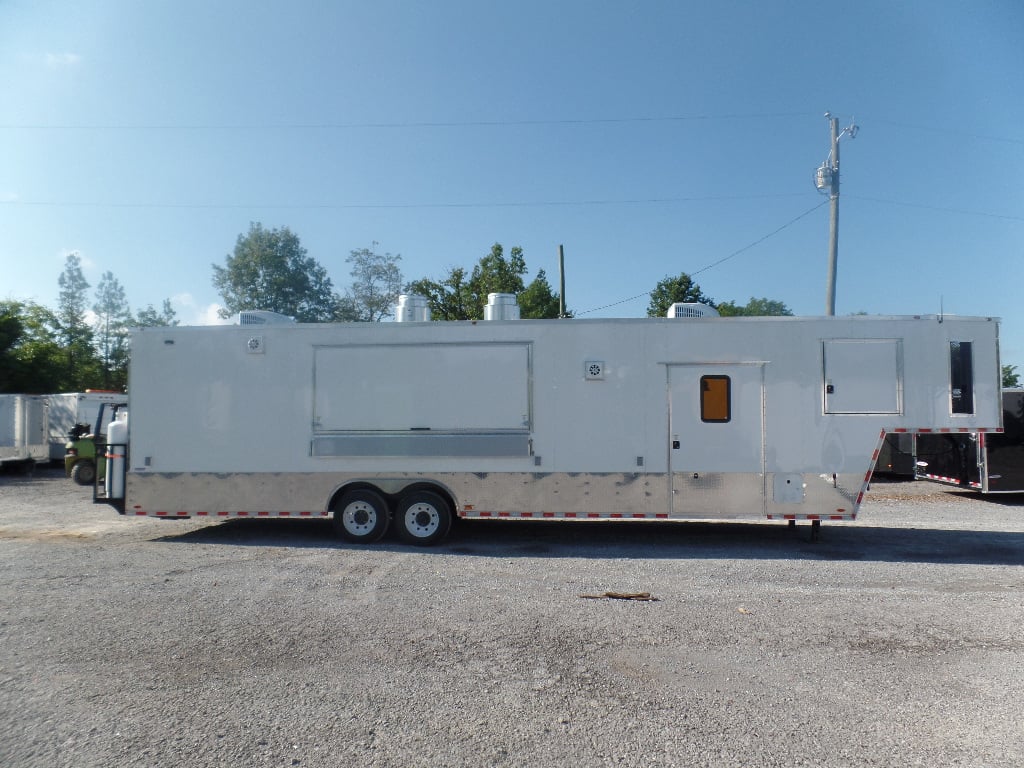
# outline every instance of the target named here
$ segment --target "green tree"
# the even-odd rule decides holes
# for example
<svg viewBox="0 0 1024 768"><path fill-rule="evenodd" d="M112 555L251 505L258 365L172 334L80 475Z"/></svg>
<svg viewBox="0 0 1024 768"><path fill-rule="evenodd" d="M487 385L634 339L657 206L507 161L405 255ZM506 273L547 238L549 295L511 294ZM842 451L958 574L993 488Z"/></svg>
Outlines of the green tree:
<svg viewBox="0 0 1024 768"><path fill-rule="evenodd" d="M101 366L103 389L123 389L127 382L127 371L129 352L128 331L134 320L123 288L112 272L108 271L103 274L97 287L95 303L92 308L95 314L94 337Z"/></svg>
<svg viewBox="0 0 1024 768"><path fill-rule="evenodd" d="M500 243L495 243L488 254L483 257L474 267L467 283L469 319L483 319L489 293L508 293L517 295L525 289L523 278L527 271L522 248L517 246L511 248L507 258L504 254L504 249Z"/></svg>
<svg viewBox="0 0 1024 768"><path fill-rule="evenodd" d="M536 319L551 319L559 317L560 303L560 297L558 293L553 291L546 277L545 271L541 268L533 281L518 295L517 300L520 307L521 318ZM572 313L566 309L566 316L571 317Z"/></svg>
<svg viewBox="0 0 1024 768"><path fill-rule="evenodd" d="M793 312L782 302L765 298L759 298L751 297L746 306L738 306L735 302L729 301L719 303L716 308L720 315L725 316L792 316Z"/></svg>
<svg viewBox="0 0 1024 768"><path fill-rule="evenodd" d="M469 274L464 267L452 267L442 280L420 279L407 284L407 292L427 296L433 319L438 320L482 320L489 293L511 293L516 295L522 318L554 318L558 316L559 296L552 290L543 270L539 271L536 278L526 287L524 280L527 270L522 248L514 246L506 257L502 244L495 243L488 254L482 257Z"/></svg>
<svg viewBox="0 0 1024 768"><path fill-rule="evenodd" d="M0 392L8 393L17 391L15 386L21 375L21 363L16 354L18 345L21 341L25 331L24 324L21 318L21 306L19 302L9 301L0 301Z"/></svg>
<svg viewBox="0 0 1024 768"><path fill-rule="evenodd" d="M1020 386L1020 375L1014 371L1016 371L1017 366L1013 365L1002 365L1002 388L1016 388Z"/></svg>
<svg viewBox="0 0 1024 768"><path fill-rule="evenodd" d="M0 306L0 328L4 329L0 355L0 391L36 394L54 393L70 389L65 382L67 366L65 353L58 339L58 322L55 314L47 308L33 302L1 301Z"/></svg>
<svg viewBox="0 0 1024 768"><path fill-rule="evenodd" d="M76 251L66 257L65 267L58 280L60 290L56 315L58 338L64 350L66 368L64 380L65 390L74 391L86 388L96 373L97 367L93 346L93 334L86 317L88 283L81 269L81 259Z"/></svg>
<svg viewBox="0 0 1024 768"><path fill-rule="evenodd" d="M352 283L347 294L338 304L337 319L375 322L392 315L402 284L402 274L398 265L401 255L387 253L381 254L376 251L378 243L374 242L371 247L352 251L346 260L351 266Z"/></svg>
<svg viewBox="0 0 1024 768"><path fill-rule="evenodd" d="M331 281L323 267L307 253L297 236L287 228L267 230L259 223L251 223L247 233L238 237L233 253L226 256L224 266L213 265L213 285L220 293L225 306L218 312L224 319L242 310L265 309L291 316L301 322L323 322L333 319L338 303Z"/></svg>
<svg viewBox="0 0 1024 768"><path fill-rule="evenodd" d="M410 282L406 292L425 296L428 300L433 320L444 320L448 321L469 319L468 309L469 293L465 269L461 267L452 267L445 278L439 281L424 279Z"/></svg>
<svg viewBox="0 0 1024 768"><path fill-rule="evenodd" d="M156 311L151 303L144 309L139 311L135 319L135 324L140 327L150 327L177 326L179 321L169 299L164 299L160 312Z"/></svg>
<svg viewBox="0 0 1024 768"><path fill-rule="evenodd" d="M647 312L647 317L665 317L671 304L694 302L715 306L713 300L703 294L698 284L685 272L676 277L667 276L659 282L651 292L649 306Z"/></svg>

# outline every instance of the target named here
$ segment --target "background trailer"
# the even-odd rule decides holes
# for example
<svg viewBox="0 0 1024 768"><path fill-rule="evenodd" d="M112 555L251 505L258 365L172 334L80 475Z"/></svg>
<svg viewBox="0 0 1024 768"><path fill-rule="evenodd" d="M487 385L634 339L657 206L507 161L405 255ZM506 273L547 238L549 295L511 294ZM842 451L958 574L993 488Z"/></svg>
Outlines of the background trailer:
<svg viewBox="0 0 1024 768"><path fill-rule="evenodd" d="M1004 430L1000 433L973 432L968 434L956 433L924 433L916 436L915 445L918 478L964 487L984 493L1024 493L1024 389L1007 389L1002 392Z"/></svg>
<svg viewBox="0 0 1024 768"><path fill-rule="evenodd" d="M30 469L35 463L49 461L49 448L47 435L49 410L46 398L38 395L16 394L1 394L0 399L0 464L17 465Z"/></svg>
<svg viewBox="0 0 1024 768"><path fill-rule="evenodd" d="M82 433L93 431L96 425L96 420L102 403L110 403L122 402L127 398L124 393L94 390L84 392L53 394L46 396L49 404L48 436L50 448L50 460L64 460L67 446L72 437L72 431L77 425L89 428Z"/></svg>

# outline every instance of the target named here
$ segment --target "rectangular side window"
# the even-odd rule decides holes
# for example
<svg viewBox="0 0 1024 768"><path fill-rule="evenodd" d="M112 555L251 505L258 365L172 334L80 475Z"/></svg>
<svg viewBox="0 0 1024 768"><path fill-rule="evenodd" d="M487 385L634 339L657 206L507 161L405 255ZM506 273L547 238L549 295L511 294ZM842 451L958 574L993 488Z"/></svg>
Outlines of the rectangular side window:
<svg viewBox="0 0 1024 768"><path fill-rule="evenodd" d="M974 414L972 342L950 341L950 348L951 414Z"/></svg>
<svg viewBox="0 0 1024 768"><path fill-rule="evenodd" d="M702 376L700 380L701 396L701 421L708 423L723 423L731 421L731 386L729 377L721 375Z"/></svg>

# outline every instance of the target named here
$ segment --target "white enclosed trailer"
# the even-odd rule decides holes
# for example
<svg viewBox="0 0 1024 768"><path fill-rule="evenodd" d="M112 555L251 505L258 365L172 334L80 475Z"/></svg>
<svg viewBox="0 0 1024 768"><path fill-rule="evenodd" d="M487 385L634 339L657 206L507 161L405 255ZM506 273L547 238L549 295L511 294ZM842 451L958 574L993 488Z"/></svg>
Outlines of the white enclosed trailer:
<svg viewBox="0 0 1024 768"><path fill-rule="evenodd" d="M117 477L110 501L129 514L165 517L332 517L341 536L369 542L382 536L391 518L403 539L425 545L446 535L451 517L554 519L687 519L851 520L855 517L886 431L1000 430L998 322L990 317L826 317L557 320L516 320L143 328L133 331L126 472L123 494ZM115 462L126 450L110 446Z"/></svg>
<svg viewBox="0 0 1024 768"><path fill-rule="evenodd" d="M21 464L29 466L37 462L44 462L49 459L48 430L48 404L45 396L20 394L0 394L0 464Z"/></svg>
<svg viewBox="0 0 1024 768"><path fill-rule="evenodd" d="M124 401L127 396L123 393L95 390L87 390L86 392L64 393L48 395L49 410L48 436L50 449L49 456L51 460L63 460L72 430L77 426L88 427L83 433L94 431L101 404L105 403L112 404Z"/></svg>

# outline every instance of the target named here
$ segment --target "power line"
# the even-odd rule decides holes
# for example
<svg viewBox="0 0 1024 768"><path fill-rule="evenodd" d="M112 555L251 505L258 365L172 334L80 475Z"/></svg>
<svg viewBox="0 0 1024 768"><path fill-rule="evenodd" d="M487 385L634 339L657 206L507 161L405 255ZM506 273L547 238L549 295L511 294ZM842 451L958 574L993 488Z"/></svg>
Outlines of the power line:
<svg viewBox="0 0 1024 768"><path fill-rule="evenodd" d="M722 114L706 114L663 116L628 116L624 117L510 120L353 122L296 123L262 124L255 123L157 124L116 125L112 124L32 124L10 123L0 124L0 129L95 130L127 131L134 130L314 130L383 129L486 127L520 127L539 126L690 122L807 117L818 113L801 112L778 113Z"/></svg>
<svg viewBox="0 0 1024 768"><path fill-rule="evenodd" d="M752 248L784 230L817 210L830 201L824 200L817 205L802 213L769 233L726 256L693 272L687 273L692 277L696 276L737 256ZM630 302L648 295L653 291L647 291L631 297L599 307L584 311L575 313L576 316L592 313Z"/></svg>
<svg viewBox="0 0 1024 768"><path fill-rule="evenodd" d="M738 250L694 272L690 273L693 276L700 274L752 248L786 229L800 220L817 210L829 201L825 200L804 212L767 234Z"/></svg>
<svg viewBox="0 0 1024 768"><path fill-rule="evenodd" d="M664 204L771 199L791 197L805 197L807 193L780 193L778 194L725 196L699 196L652 198L522 201L482 203L453 202L445 203L319 203L305 204L257 203L150 203L61 201L21 200L0 200L0 206L137 209L214 209L237 210L262 209L305 210L384 209L450 209L596 206Z"/></svg>
<svg viewBox="0 0 1024 768"><path fill-rule="evenodd" d="M885 204L909 207L946 213L952 213L1015 221L1024 221L1024 216L1019 216L989 213L987 212L936 206L887 199L856 195L847 195L847 199L852 199Z"/></svg>
<svg viewBox="0 0 1024 768"><path fill-rule="evenodd" d="M219 210L243 210L264 209L297 210L426 209L464 209L591 206L674 204L693 202L720 202L805 197L806 193L778 193L759 195L659 197L643 198L519 201L480 203L456 202L422 203L320 203L296 204L265 202L233 203L212 203L100 202L0 199L0 207L118 209ZM849 199L949 213L1014 221L1024 221L1024 216L938 206L846 193Z"/></svg>
<svg viewBox="0 0 1024 768"><path fill-rule="evenodd" d="M777 112L773 113L740 113L592 118L484 120L345 122L269 123L184 123L180 124L160 123L117 124L0 123L0 130L117 131L206 131L327 130L481 128L642 124L802 118L818 116L817 112ZM963 137L978 140L1024 145L1024 139L965 131L929 125L918 125L883 119L872 119L873 123L883 124L915 131L925 131Z"/></svg>
<svg viewBox="0 0 1024 768"><path fill-rule="evenodd" d="M1007 143L1013 144L1024 145L1024 140L1017 138L974 133L967 131L963 131L930 125L917 125L882 119L874 120L873 118L873 122L904 128L915 131L925 131L982 140Z"/></svg>

